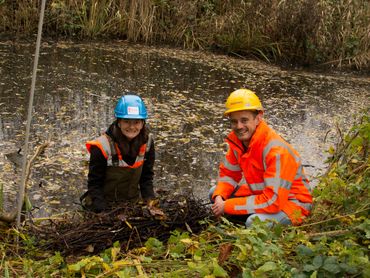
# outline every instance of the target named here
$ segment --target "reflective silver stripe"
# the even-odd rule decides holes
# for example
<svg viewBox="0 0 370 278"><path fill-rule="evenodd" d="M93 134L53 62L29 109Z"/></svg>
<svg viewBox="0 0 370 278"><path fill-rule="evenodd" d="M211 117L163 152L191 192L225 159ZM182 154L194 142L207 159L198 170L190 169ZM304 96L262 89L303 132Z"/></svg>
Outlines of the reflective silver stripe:
<svg viewBox="0 0 370 278"><path fill-rule="evenodd" d="M290 201L300 206L309 211L312 209L312 204L310 203L305 203L298 201L300 200L292 199L287 200Z"/></svg>
<svg viewBox="0 0 370 278"><path fill-rule="evenodd" d="M273 204L276 200L278 195L275 193L272 197L272 198L263 203L259 204L255 204L254 207L256 209L264 208L269 206Z"/></svg>
<svg viewBox="0 0 370 278"><path fill-rule="evenodd" d="M254 211L255 206L254 201L255 203L255 195L253 195L246 198L246 205L237 206L236 205L234 209L237 211L243 210L247 210L247 212L248 214L255 213L255 209Z"/></svg>
<svg viewBox="0 0 370 278"><path fill-rule="evenodd" d="M243 174L241 181L238 183L243 184L247 184L247 182Z"/></svg>
<svg viewBox="0 0 370 278"><path fill-rule="evenodd" d="M111 155L111 151L110 146L108 139L105 135L101 135L103 136L98 137L96 140L101 143L102 146L104 150L108 156Z"/></svg>
<svg viewBox="0 0 370 278"><path fill-rule="evenodd" d="M295 180L301 178L302 178L302 181L305 187L310 193L312 192L312 188L311 187L308 183L308 179L306 177L303 173L303 166L301 165L299 165L295 179Z"/></svg>
<svg viewBox="0 0 370 278"><path fill-rule="evenodd" d="M276 156L276 172L275 177L281 177L281 164L280 155L279 152Z"/></svg>
<svg viewBox="0 0 370 278"><path fill-rule="evenodd" d="M223 164L225 168L231 171L241 171L241 169L239 165L237 164L235 165L230 163L226 158L226 156L223 163Z"/></svg>
<svg viewBox="0 0 370 278"><path fill-rule="evenodd" d="M233 150L234 155L236 159L237 161L238 159L238 152L235 150Z"/></svg>
<svg viewBox="0 0 370 278"><path fill-rule="evenodd" d="M102 135L96 139L102 145L103 149L105 152L107 156L107 166L111 166L113 165L112 161L112 157L110 145L109 140L106 135Z"/></svg>
<svg viewBox="0 0 370 278"><path fill-rule="evenodd" d="M274 192L277 193L278 188L281 187L289 190L291 188L292 182L279 178L264 178L266 186L273 186L274 188Z"/></svg>
<svg viewBox="0 0 370 278"><path fill-rule="evenodd" d="M128 165L124 160L120 160L117 162L119 162L118 166L125 167L129 166ZM107 165L110 166L112 165Z"/></svg>
<svg viewBox="0 0 370 278"><path fill-rule="evenodd" d="M285 148L293 157L297 163L298 164L300 164L300 157L296 156L292 150L288 145L283 142L279 140L273 140L264 148L263 153L263 161L265 171L266 169L266 157L273 147L277 147L276 146Z"/></svg>
<svg viewBox="0 0 370 278"><path fill-rule="evenodd" d="M231 177L225 176L224 177L220 177L218 178L218 182L225 182L230 183L235 189L238 186L238 182L237 182L233 179Z"/></svg>
<svg viewBox="0 0 370 278"><path fill-rule="evenodd" d="M137 156L136 161L134 162L139 162L144 161L144 156Z"/></svg>
<svg viewBox="0 0 370 278"><path fill-rule="evenodd" d="M251 190L256 191L260 191L264 189L265 187L265 183L254 183L249 185L251 189Z"/></svg>
<svg viewBox="0 0 370 278"><path fill-rule="evenodd" d="M240 210L247 210L248 213L255 213L255 209L259 209L264 208L269 206L275 202L277 198L277 194L274 194L272 198L266 202L261 204L254 204L256 195L254 195L247 197L247 204L245 205L239 206L235 206L235 210L239 211Z"/></svg>
<svg viewBox="0 0 370 278"><path fill-rule="evenodd" d="M312 192L312 188L308 182L307 181L306 177L304 175L302 181L305 187L305 189L306 187L311 194Z"/></svg>

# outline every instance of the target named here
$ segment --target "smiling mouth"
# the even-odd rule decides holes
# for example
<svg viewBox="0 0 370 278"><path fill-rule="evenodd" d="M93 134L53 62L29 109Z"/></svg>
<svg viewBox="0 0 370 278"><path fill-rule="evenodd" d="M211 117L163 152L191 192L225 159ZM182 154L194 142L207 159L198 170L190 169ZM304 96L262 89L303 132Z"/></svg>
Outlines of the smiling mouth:
<svg viewBox="0 0 370 278"><path fill-rule="evenodd" d="M238 131L236 132L238 136L241 136L247 133L249 131L245 130L241 130L243 131Z"/></svg>

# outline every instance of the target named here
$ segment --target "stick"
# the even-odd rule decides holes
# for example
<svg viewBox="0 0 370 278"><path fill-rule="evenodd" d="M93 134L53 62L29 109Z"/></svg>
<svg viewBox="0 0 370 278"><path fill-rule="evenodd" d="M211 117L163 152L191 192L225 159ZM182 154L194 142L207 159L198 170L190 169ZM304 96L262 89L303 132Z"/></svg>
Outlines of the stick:
<svg viewBox="0 0 370 278"><path fill-rule="evenodd" d="M333 231L321 232L308 234L307 236L311 238L313 237L324 236L338 236L343 235L349 232L352 232L349 230L337 230Z"/></svg>
<svg viewBox="0 0 370 278"><path fill-rule="evenodd" d="M25 183L26 185L29 178L31 170L31 167L34 161L45 149L49 144L49 142L45 142L37 147L37 148L34 155L31 157L27 164L25 171ZM17 211L16 209L11 212L8 213L4 212L0 213L0 221L7 222L5 223L10 223L14 222L17 216ZM23 207L25 197L24 199L23 197L22 206ZM22 194L25 196L26 193ZM26 159L26 158L27 157L23 158Z"/></svg>
<svg viewBox="0 0 370 278"><path fill-rule="evenodd" d="M22 172L21 183L19 187L17 209L17 227L21 226L20 225L20 221L22 209L24 201L25 188L26 184L26 172L25 172L27 153L28 155L28 145L32 116L32 112L34 95L36 80L37 69L38 65L39 53L41 41L42 30L46 0L42 0L41 5L41 10L39 19L37 40L36 43L36 48L34 60L33 72L32 76L31 89L30 93L28 110L27 119L26 131L25 136L25 156L23 160L22 167Z"/></svg>

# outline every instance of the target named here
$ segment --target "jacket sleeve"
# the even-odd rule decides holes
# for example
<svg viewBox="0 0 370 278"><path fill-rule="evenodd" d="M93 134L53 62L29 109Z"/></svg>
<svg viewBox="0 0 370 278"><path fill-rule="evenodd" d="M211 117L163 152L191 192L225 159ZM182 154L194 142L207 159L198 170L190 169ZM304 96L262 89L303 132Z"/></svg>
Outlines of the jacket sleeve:
<svg viewBox="0 0 370 278"><path fill-rule="evenodd" d="M234 214L268 213L269 214L278 213L282 208L283 204L287 202L290 189L295 177L298 167L296 159L299 158L294 156L286 149L278 146L271 149L264 159L265 169L263 176L264 182L264 188L260 194L244 197L230 199L225 201L225 213Z"/></svg>
<svg viewBox="0 0 370 278"><path fill-rule="evenodd" d="M152 141L151 144L149 151L145 153L144 162L142 172L139 183L140 187L141 195L143 199L150 199L155 197L154 191L153 189L153 185L154 169L153 171L155 160L155 152L154 141Z"/></svg>
<svg viewBox="0 0 370 278"><path fill-rule="evenodd" d="M240 167L237 159L234 153L230 147L225 156L224 161L220 164L218 182L215 190L212 197L213 201L216 196L221 196L224 200L228 199L237 187L242 177L242 171Z"/></svg>
<svg viewBox="0 0 370 278"><path fill-rule="evenodd" d="M93 206L95 207L97 211L104 209L105 203L103 192L103 188L106 174L107 161L99 148L95 146L91 146L90 151L89 171L88 176L88 189L89 195L92 199Z"/></svg>

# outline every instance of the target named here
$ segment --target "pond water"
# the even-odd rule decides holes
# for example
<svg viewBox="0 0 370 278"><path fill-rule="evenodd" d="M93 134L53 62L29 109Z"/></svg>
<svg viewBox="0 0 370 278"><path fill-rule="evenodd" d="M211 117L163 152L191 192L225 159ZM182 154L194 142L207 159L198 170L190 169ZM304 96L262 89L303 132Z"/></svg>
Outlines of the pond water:
<svg viewBox="0 0 370 278"><path fill-rule="evenodd" d="M38 156L31 168L31 174L28 184L28 194L36 208L34 212L36 216L46 215L77 208L79 197L85 190L89 156L85 148L86 141L94 139L113 122L113 110L118 98L126 92L135 92L144 98L149 111L149 123L154 136L157 155L155 170L155 189L163 189L179 193L192 194L206 200L209 188L216 183L219 163L225 150L224 138L229 131L228 122L222 115L226 98L231 91L243 87L253 89L260 97L266 110L265 117L270 125L274 128L299 151L313 185L318 182L316 177L325 169L326 149L335 142L337 125L344 131L352 124L359 111L369 106L370 78L336 73L327 74L287 70L259 62L243 60L218 55L164 48L154 48L117 42L86 44L66 42L44 42L41 48L34 103L30 142L30 156L39 145L50 139L50 143L44 153ZM0 46L0 182L4 188L4 200L7 211L14 206L21 174L21 170L5 155L17 151L24 143L24 138L35 43L1 41Z"/></svg>

